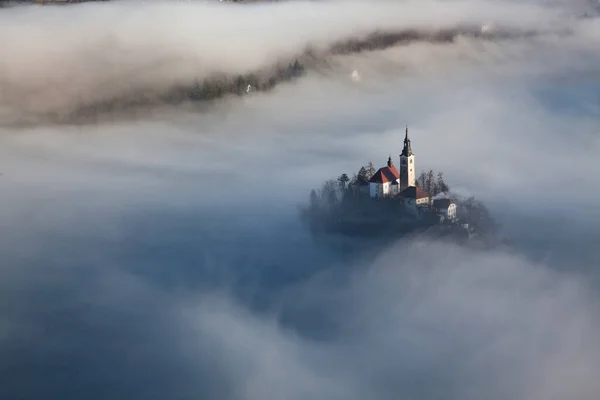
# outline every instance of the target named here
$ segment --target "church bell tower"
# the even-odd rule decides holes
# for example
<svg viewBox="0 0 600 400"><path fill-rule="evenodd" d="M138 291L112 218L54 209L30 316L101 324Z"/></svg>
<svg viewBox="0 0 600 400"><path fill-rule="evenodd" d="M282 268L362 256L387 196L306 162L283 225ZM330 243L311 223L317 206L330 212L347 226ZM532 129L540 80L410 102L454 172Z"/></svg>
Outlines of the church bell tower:
<svg viewBox="0 0 600 400"><path fill-rule="evenodd" d="M412 151L410 138L409 140L408 135L408 127L406 127L404 145L402 152L400 156L400 184L402 188L404 188L412 186L416 186L415 178L416 176L414 160L414 154Z"/></svg>

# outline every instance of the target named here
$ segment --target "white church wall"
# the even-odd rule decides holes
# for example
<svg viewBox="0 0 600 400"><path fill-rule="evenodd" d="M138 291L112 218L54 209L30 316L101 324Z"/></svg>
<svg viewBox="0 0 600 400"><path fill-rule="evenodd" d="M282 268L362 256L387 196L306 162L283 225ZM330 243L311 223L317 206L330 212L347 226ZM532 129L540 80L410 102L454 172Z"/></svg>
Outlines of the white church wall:
<svg viewBox="0 0 600 400"><path fill-rule="evenodd" d="M386 182L382 184L380 183L375 183L371 182L369 185L369 193L370 197L374 198L392 195L397 190L393 184L392 186L392 182Z"/></svg>
<svg viewBox="0 0 600 400"><path fill-rule="evenodd" d="M369 194L371 198L377 197L378 187L379 185L376 183L371 182L369 185Z"/></svg>

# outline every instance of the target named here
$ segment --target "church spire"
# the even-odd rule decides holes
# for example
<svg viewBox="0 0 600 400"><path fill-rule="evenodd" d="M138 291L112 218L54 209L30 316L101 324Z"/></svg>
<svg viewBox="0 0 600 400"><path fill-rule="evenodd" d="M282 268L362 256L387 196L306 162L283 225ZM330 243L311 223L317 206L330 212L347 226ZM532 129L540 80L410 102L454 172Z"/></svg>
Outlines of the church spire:
<svg viewBox="0 0 600 400"><path fill-rule="evenodd" d="M392 167L393 165L393 164L391 156L389 156L387 164L388 167Z"/></svg>
<svg viewBox="0 0 600 400"><path fill-rule="evenodd" d="M411 147L411 142L409 138L408 137L408 127L406 126L405 134L404 145L401 155L407 157L413 155L413 153Z"/></svg>

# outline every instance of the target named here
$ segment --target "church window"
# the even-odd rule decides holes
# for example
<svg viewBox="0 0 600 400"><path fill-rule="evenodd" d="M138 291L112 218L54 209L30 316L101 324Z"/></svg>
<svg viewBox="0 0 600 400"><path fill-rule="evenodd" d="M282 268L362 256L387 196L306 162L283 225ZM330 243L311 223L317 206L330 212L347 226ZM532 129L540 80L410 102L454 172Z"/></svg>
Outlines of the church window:
<svg viewBox="0 0 600 400"><path fill-rule="evenodd" d="M413 163L413 159L410 159L410 163L412 164Z"/></svg>

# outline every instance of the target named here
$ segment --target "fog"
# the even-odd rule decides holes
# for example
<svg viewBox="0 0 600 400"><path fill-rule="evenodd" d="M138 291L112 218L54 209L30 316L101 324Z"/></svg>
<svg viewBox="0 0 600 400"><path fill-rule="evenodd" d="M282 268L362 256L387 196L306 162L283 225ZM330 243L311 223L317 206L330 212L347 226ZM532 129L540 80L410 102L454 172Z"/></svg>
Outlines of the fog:
<svg viewBox="0 0 600 400"><path fill-rule="evenodd" d="M388 1L287 2L251 5L195 2L115 2L58 7L22 6L0 10L0 292L0 398L69 398L288 399L597 399L600 393L596 372L600 366L599 261L600 187L594 174L599 168L598 55L600 25L592 3L559 1ZM352 174L369 161L381 167L390 155L396 163L407 124L419 169L442 170L453 190L484 200L513 245L506 249L476 250L414 238L402 239L375 252L356 253L366 242L311 238L298 219L297 206L306 202L310 189L342 173ZM195 101L168 102L163 95L174 87L191 87L195 82L270 70L298 58L307 66L305 75L265 92ZM361 73L358 83L350 77L354 69Z"/></svg>
<svg viewBox="0 0 600 400"><path fill-rule="evenodd" d="M186 87L206 79L229 77L267 70L281 62L287 62L310 52L312 61L321 64L329 58L333 45L340 51L348 41L373 41L374 46L381 35L399 35L396 40L407 39L426 42L443 32L446 41L462 33L473 32L481 35L481 26L495 27L488 35L492 38L501 35L518 38L523 35L568 34L571 22L560 9L505 2L400 2L380 1L373 3L350 1L327 2L286 2L278 4L243 7L215 2L187 3L120 2L110 6L85 3L76 7L46 9L16 8L5 11L1 17L2 37L0 44L9 57L3 57L0 67L3 93L0 105L0 116L5 123L35 122L40 118L67 118L83 109L92 110L115 102L120 105L150 101L178 87Z"/></svg>

